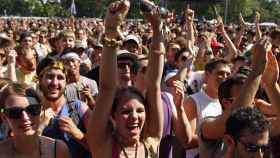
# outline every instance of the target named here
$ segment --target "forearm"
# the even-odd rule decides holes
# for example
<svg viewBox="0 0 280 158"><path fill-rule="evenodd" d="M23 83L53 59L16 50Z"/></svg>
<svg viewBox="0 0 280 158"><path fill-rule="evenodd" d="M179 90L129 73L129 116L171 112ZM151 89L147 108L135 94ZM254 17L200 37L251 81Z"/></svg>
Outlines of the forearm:
<svg viewBox="0 0 280 158"><path fill-rule="evenodd" d="M254 74L254 68L251 74L250 74L243 85L242 90L238 98L235 100L233 104L237 106L232 106L235 107L250 106L250 107L254 106L252 104L257 91L258 90L261 78L261 74Z"/></svg>
<svg viewBox="0 0 280 158"><path fill-rule="evenodd" d="M276 108L279 114L280 112L280 89L278 83L274 83L276 84L270 85L265 86L265 90L267 94L272 105L273 107L274 105L275 110Z"/></svg>
<svg viewBox="0 0 280 158"><path fill-rule="evenodd" d="M262 34L259 23L257 23L255 24L256 30L256 39L257 41L261 39L262 38Z"/></svg>
<svg viewBox="0 0 280 158"><path fill-rule="evenodd" d="M162 75L164 59L164 55L165 51L164 47L163 42L164 41L162 32L161 27L159 28L153 28L154 34L152 39L151 52L150 54L148 67L147 74L147 94L149 106L151 106L150 117L151 115L150 123L152 126L152 128L149 133L152 137L156 137L161 138L161 136L163 128L163 113L161 95L160 84Z"/></svg>
<svg viewBox="0 0 280 158"><path fill-rule="evenodd" d="M238 52L234 44L224 29L222 32L222 35L225 40L226 44L229 49L229 53L225 58L226 60L230 62L238 53Z"/></svg>
<svg viewBox="0 0 280 158"><path fill-rule="evenodd" d="M239 31L236 36L234 43L236 48L239 48L240 44L242 40L243 35L245 30L243 29Z"/></svg>
<svg viewBox="0 0 280 158"><path fill-rule="evenodd" d="M192 50L193 50L194 46L195 37L194 34L194 29L193 22L187 22L187 28L188 30L187 35L187 39L188 43L187 43L189 48Z"/></svg>
<svg viewBox="0 0 280 158"><path fill-rule="evenodd" d="M8 73L8 78L12 81L16 82L17 81L15 63L9 63L8 66L8 71L7 69Z"/></svg>
<svg viewBox="0 0 280 158"><path fill-rule="evenodd" d="M180 141L183 146L187 147L187 145L191 142L192 136L192 131L191 126L188 119L186 115L183 107L181 108L177 108L177 114L176 119L174 116L173 119L173 123L174 131L176 138Z"/></svg>

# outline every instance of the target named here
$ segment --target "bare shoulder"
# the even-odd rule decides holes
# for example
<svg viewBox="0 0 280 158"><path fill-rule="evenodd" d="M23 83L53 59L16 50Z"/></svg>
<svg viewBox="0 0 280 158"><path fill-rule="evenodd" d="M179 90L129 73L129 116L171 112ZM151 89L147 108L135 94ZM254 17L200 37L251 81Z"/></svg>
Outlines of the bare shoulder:
<svg viewBox="0 0 280 158"><path fill-rule="evenodd" d="M70 154L69 149L66 144L62 141L60 140L55 140L57 141L56 150L56 157L59 158L70 158Z"/></svg>
<svg viewBox="0 0 280 158"><path fill-rule="evenodd" d="M54 151L56 152L56 157L59 158L69 158L70 156L69 150L66 144L62 141L57 139L53 139L48 137L42 136L40 136L40 138L43 143L47 149L48 152L51 156ZM53 147L55 147L55 151L54 149Z"/></svg>

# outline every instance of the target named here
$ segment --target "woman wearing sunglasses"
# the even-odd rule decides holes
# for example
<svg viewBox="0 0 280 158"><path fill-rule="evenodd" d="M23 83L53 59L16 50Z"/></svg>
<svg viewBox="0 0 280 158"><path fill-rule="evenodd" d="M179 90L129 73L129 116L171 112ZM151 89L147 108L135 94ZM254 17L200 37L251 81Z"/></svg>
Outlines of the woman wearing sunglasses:
<svg viewBox="0 0 280 158"><path fill-rule="evenodd" d="M37 130L40 120L41 109L42 109L39 99L35 91L24 84L15 83L11 83L5 88L1 94L0 99L0 105L2 106L0 109L2 118L8 123L12 131L12 137L5 140L0 143L0 158L19 158L17 157L26 158L44 158L42 157L51 158L69 158L69 152L67 146L63 142L49 138L37 135Z"/></svg>

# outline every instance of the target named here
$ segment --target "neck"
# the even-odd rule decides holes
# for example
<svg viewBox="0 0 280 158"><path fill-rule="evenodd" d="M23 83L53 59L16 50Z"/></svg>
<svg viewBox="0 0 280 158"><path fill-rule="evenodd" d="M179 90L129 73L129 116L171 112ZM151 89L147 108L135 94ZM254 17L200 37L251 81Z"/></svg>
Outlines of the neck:
<svg viewBox="0 0 280 158"><path fill-rule="evenodd" d="M66 77L68 77L68 83L74 83L79 82L80 78L80 74L70 74Z"/></svg>
<svg viewBox="0 0 280 158"><path fill-rule="evenodd" d="M119 84L118 82L119 87L123 88L128 87L133 85L131 80L119 80Z"/></svg>
<svg viewBox="0 0 280 158"><path fill-rule="evenodd" d="M210 97L216 99L218 98L218 91L215 89L211 87L207 84L204 90L205 90L205 93Z"/></svg>
<svg viewBox="0 0 280 158"><path fill-rule="evenodd" d="M58 113L63 105L65 104L66 100L64 96L62 95L61 97L56 100L52 101L48 100L44 98L44 105L47 107L45 108L49 108L49 107L56 113Z"/></svg>
<svg viewBox="0 0 280 158"><path fill-rule="evenodd" d="M30 136L23 136L25 137L19 136L15 136L14 139L14 146L16 151L15 152L19 154L28 155L32 156L30 155L34 154L39 155L40 153L40 144L39 140L41 138L37 135L34 135Z"/></svg>

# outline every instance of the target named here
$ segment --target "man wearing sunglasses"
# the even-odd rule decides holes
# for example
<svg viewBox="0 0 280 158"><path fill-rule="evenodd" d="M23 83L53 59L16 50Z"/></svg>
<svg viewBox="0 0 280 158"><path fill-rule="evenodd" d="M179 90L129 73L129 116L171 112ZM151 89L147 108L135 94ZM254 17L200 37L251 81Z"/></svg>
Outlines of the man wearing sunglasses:
<svg viewBox="0 0 280 158"><path fill-rule="evenodd" d="M260 111L255 108L245 107L237 110L232 113L226 122L225 135L224 139L227 144L227 149L225 155L226 158L259 158L263 157L265 152L269 150L269 131L270 123L266 118Z"/></svg>
<svg viewBox="0 0 280 158"><path fill-rule="evenodd" d="M118 84L120 87L124 87L133 86L134 84L134 79L137 73L138 63L138 57L136 54L128 52L127 50L120 50L117 55L118 76Z"/></svg>

